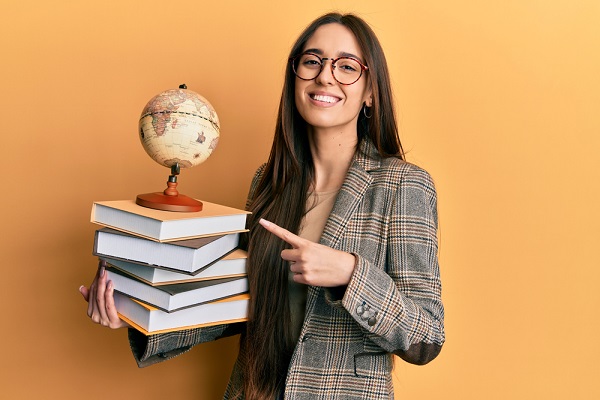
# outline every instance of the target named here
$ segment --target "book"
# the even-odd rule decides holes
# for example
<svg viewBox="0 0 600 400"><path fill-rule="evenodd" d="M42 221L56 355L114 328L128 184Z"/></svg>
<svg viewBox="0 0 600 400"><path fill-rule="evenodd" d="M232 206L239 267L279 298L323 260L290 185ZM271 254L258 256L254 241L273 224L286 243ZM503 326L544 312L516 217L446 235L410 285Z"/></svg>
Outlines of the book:
<svg viewBox="0 0 600 400"><path fill-rule="evenodd" d="M147 284L154 286L160 285L199 281L203 280L229 277L244 276L247 272L246 268L247 252L241 249L237 249L224 257L192 274L180 272L154 267L148 264L141 264L108 257L99 257L111 266L142 281Z"/></svg>
<svg viewBox="0 0 600 400"><path fill-rule="evenodd" d="M107 267L105 271L107 278L113 282L114 290L122 293L163 310L169 312L220 299L243 293L248 291L248 282L247 277L224 278L168 285L151 286L111 267Z"/></svg>
<svg viewBox="0 0 600 400"><path fill-rule="evenodd" d="M137 205L134 200L117 200L115 201L99 201L92 203L91 222L117 230L126 232L149 239L161 242L219 234L246 231L246 217L250 212L204 201L202 211L196 212L176 212L153 209Z"/></svg>
<svg viewBox="0 0 600 400"><path fill-rule="evenodd" d="M236 233L167 242L158 242L109 228L102 228L95 231L93 254L100 257L104 256L147 264L183 272L193 273L221 258L238 247L240 234Z"/></svg>
<svg viewBox="0 0 600 400"><path fill-rule="evenodd" d="M120 293L114 292L115 305L120 317L136 329L146 335L169 332L179 330L210 326L226 323L232 323L246 321L249 299L249 294L243 294L218 301L203 304L168 313L138 301Z"/></svg>

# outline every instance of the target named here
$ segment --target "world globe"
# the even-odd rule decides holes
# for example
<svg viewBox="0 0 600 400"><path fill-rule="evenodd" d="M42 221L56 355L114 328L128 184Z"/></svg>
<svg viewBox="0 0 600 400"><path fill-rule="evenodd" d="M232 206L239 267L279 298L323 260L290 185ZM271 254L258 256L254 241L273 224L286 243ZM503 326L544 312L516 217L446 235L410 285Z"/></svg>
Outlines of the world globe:
<svg viewBox="0 0 600 400"><path fill-rule="evenodd" d="M162 192L154 192L137 195L136 204L146 207L167 211L194 212L202 210L202 202L180 194L177 190L177 176L180 172L180 168L191 168L205 161L212 153L218 144L220 133L220 125L216 111L204 97L190 90L183 84L177 89L166 90L153 97L144 107L139 120L139 136L143 147L149 156L158 163L172 170L167 182L167 188Z"/></svg>
<svg viewBox="0 0 600 400"><path fill-rule="evenodd" d="M220 129L219 119L215 110L209 102L199 94L187 89L185 85L181 85L178 89L167 90L155 96L147 103L142 112L139 121L139 132L140 140L145 150L152 159L163 166L170 167L178 163L180 168L189 168L204 162L212 153L219 141Z"/></svg>

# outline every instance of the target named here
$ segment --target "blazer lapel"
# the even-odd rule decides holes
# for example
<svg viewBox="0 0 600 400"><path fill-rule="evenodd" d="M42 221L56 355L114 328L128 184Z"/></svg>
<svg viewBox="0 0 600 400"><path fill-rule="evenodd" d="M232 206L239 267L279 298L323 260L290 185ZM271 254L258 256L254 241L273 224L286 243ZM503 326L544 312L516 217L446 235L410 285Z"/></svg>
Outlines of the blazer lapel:
<svg viewBox="0 0 600 400"><path fill-rule="evenodd" d="M366 138L362 143L353 160L337 197L333 208L324 228L320 243L330 247L335 248L347 227L349 221L362 200L366 191L373 179L369 172L371 170L379 167L381 163L376 151L371 143Z"/></svg>

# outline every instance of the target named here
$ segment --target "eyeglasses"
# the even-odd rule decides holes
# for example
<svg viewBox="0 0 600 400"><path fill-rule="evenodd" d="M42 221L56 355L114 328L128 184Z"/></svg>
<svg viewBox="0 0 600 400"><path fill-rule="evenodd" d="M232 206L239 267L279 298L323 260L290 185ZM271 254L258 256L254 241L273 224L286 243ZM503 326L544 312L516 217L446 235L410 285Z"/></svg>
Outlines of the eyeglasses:
<svg viewBox="0 0 600 400"><path fill-rule="evenodd" d="M368 67L364 65L359 61L352 57L323 58L313 53L307 52L294 57L290 58L295 75L302 80L312 80L318 77L322 71L327 60L331 60L331 71L334 78L337 82L343 85L350 85L358 81L362 75L363 71L368 70Z"/></svg>

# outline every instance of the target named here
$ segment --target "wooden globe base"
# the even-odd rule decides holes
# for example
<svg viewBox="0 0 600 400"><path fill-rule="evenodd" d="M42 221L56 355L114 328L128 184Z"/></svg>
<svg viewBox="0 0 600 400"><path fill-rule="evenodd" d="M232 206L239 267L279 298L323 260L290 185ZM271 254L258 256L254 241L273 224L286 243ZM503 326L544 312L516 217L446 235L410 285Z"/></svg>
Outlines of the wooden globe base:
<svg viewBox="0 0 600 400"><path fill-rule="evenodd" d="M163 192L158 192L141 194L136 197L136 204L149 208L167 211L184 212L197 212L202 210L203 206L202 202L178 193L176 189L177 183L175 182L167 182L168 188Z"/></svg>
<svg viewBox="0 0 600 400"><path fill-rule="evenodd" d="M201 211L203 206L201 202L187 196L179 194L178 196L170 196L160 192L141 194L136 197L136 204L146 207L165 211L188 212L196 212Z"/></svg>

